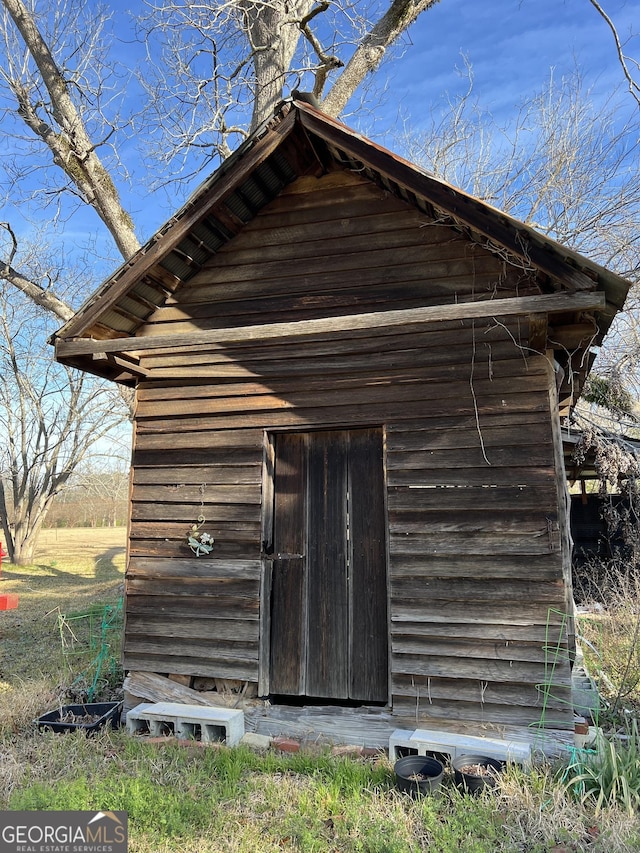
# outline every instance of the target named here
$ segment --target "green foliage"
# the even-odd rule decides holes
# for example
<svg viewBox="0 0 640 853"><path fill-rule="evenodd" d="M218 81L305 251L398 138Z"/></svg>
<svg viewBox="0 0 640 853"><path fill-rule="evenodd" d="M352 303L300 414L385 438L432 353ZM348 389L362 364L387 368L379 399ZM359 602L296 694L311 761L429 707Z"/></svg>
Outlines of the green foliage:
<svg viewBox="0 0 640 853"><path fill-rule="evenodd" d="M301 849L314 849L314 844L326 834L334 817L347 832L355 823L374 839L395 833L395 821L372 816L368 801L377 796L378 787L389 787L389 768L326 755L314 756L307 754L283 756L273 753L262 756L243 748L219 750L165 746L160 754L155 747L129 738L122 732L111 734L106 732L102 746L107 747L110 736L119 743L118 758L102 769L91 760L92 743L81 735L61 738L47 733L39 737L53 745L52 763L56 763L55 754L66 744L74 747L73 778L56 778L49 783L36 781L15 791L8 801L9 809L121 809L127 811L133 831L155 839L178 838L225 821L225 813L234 812L232 807L253 808L269 822L282 810L284 819L275 821L272 830L278 836L298 838ZM373 844L355 849L377 850Z"/></svg>
<svg viewBox="0 0 640 853"><path fill-rule="evenodd" d="M428 849L434 853L448 853L454 849L465 853L490 853L501 848L504 838L503 818L491 792L477 797L460 794L455 788L445 789L440 797L426 797L420 803L420 807L424 830L429 840Z"/></svg>
<svg viewBox="0 0 640 853"><path fill-rule="evenodd" d="M582 398L589 403L595 404L617 415L633 415L633 398L623 385L618 377L607 378L591 374L587 380L585 387L582 393Z"/></svg>
<svg viewBox="0 0 640 853"><path fill-rule="evenodd" d="M595 815L599 814L602 809L617 804L621 805L629 815L635 814L640 808L640 747L637 723L634 721L624 739L602 737L598 739L596 750L578 751L566 773L566 786L583 804L595 799Z"/></svg>

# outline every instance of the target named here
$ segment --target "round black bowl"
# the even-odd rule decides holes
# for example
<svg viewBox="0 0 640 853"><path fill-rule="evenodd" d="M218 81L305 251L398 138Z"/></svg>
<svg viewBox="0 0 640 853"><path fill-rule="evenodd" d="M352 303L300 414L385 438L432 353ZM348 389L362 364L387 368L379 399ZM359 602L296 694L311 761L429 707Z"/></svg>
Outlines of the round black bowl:
<svg viewBox="0 0 640 853"><path fill-rule="evenodd" d="M410 755L399 759L395 764L396 784L399 790L409 794L414 797L435 792L440 786L444 772L444 768L441 762L434 758L416 755Z"/></svg>
<svg viewBox="0 0 640 853"><path fill-rule="evenodd" d="M503 764L498 760L486 756L474 754L459 755L451 761L454 774L454 779L458 788L468 793L478 793L486 788L493 788L497 782L497 777L503 768ZM480 773L462 772L464 767L472 767L477 765L487 769L490 773Z"/></svg>

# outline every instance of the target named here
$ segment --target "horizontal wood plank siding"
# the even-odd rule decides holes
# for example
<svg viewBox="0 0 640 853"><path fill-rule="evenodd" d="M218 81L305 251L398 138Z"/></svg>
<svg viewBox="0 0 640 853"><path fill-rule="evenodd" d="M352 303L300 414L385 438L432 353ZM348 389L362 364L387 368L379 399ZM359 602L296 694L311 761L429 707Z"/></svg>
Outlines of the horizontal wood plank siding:
<svg viewBox="0 0 640 853"><path fill-rule="evenodd" d="M528 351L528 318L431 323L417 328L350 332L287 342L199 346L184 354L165 349L141 355L141 364L151 372L137 392L125 651L126 668L258 681L261 571L263 431L382 426L386 436L386 506L388 518L391 699L394 711L427 728L429 717L536 726L545 714L558 729L572 726L556 485L547 368L544 358ZM143 333L155 335L418 306L466 300L520 296L539 292L530 275L353 175L331 174L322 179L304 178L291 185L150 319ZM186 545L186 534L201 514L215 541L213 555L195 558Z"/></svg>

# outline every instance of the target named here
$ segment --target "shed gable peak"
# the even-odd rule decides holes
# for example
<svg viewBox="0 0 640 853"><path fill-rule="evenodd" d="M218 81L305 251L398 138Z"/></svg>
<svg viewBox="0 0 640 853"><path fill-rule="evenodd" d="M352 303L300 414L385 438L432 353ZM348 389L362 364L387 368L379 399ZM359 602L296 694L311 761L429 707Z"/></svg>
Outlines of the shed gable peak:
<svg viewBox="0 0 640 853"><path fill-rule="evenodd" d="M275 298L289 321L312 319L322 311L331 315L401 310L416 307L547 293L593 293L599 291L594 339L598 343L625 299L628 283L479 200L422 171L306 104L292 103L251 138L195 192L185 205L129 262L121 267L53 338L61 360L114 379L127 376L95 356L68 358L63 343L85 339L104 341L123 339L123 351L132 351L130 340L171 331L179 334L271 322L277 314Z"/></svg>

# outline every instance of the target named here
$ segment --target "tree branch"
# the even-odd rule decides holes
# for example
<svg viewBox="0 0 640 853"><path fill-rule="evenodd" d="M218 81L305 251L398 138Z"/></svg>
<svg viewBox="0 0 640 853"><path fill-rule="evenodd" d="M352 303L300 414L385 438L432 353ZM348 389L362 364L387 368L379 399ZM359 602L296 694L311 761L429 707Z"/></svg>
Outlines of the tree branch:
<svg viewBox="0 0 640 853"><path fill-rule="evenodd" d="M388 9L361 41L348 63L331 88L321 105L322 110L330 115L337 116L342 112L351 96L367 75L376 70L382 60L387 49L417 18L421 13L436 4L440 0L393 0Z"/></svg>
<svg viewBox="0 0 640 853"><path fill-rule="evenodd" d="M7 231L10 237L12 245L8 260L4 261L0 257L0 278L5 280L24 293L38 305L57 316L64 322L70 319L75 313L72 307L53 293L47 290L18 272L13 268L12 264L18 249L18 243L15 233L8 222L0 222L0 227Z"/></svg>
<svg viewBox="0 0 640 853"><path fill-rule="evenodd" d="M589 1L606 23L611 30L615 43L619 61L621 67L624 75L628 83L629 90L632 96L640 106L640 86L633 78L629 70L627 62L628 58L624 54L619 36L615 25L612 20L605 11L597 0L589 0Z"/></svg>
<svg viewBox="0 0 640 853"><path fill-rule="evenodd" d="M37 67L50 98L52 116L60 130L59 134L38 117L36 109L30 102L26 88L17 80L12 81L12 88L18 100L18 112L32 131L48 145L58 165L96 211L109 230L123 256L128 259L139 247L131 219L120 203L115 185L96 153L88 134L82 117L71 98L67 82L37 26L33 15L21 0L1 0L14 23Z"/></svg>
<svg viewBox="0 0 640 853"><path fill-rule="evenodd" d="M319 98L322 93L329 73L333 70L344 66L344 63L334 54L327 53L311 29L309 25L312 20L321 13L326 12L330 5L329 0L322 0L319 4L312 9L308 14L303 17L299 23L299 28L312 48L318 58L320 64L315 73L315 80L313 90L314 94Z"/></svg>

